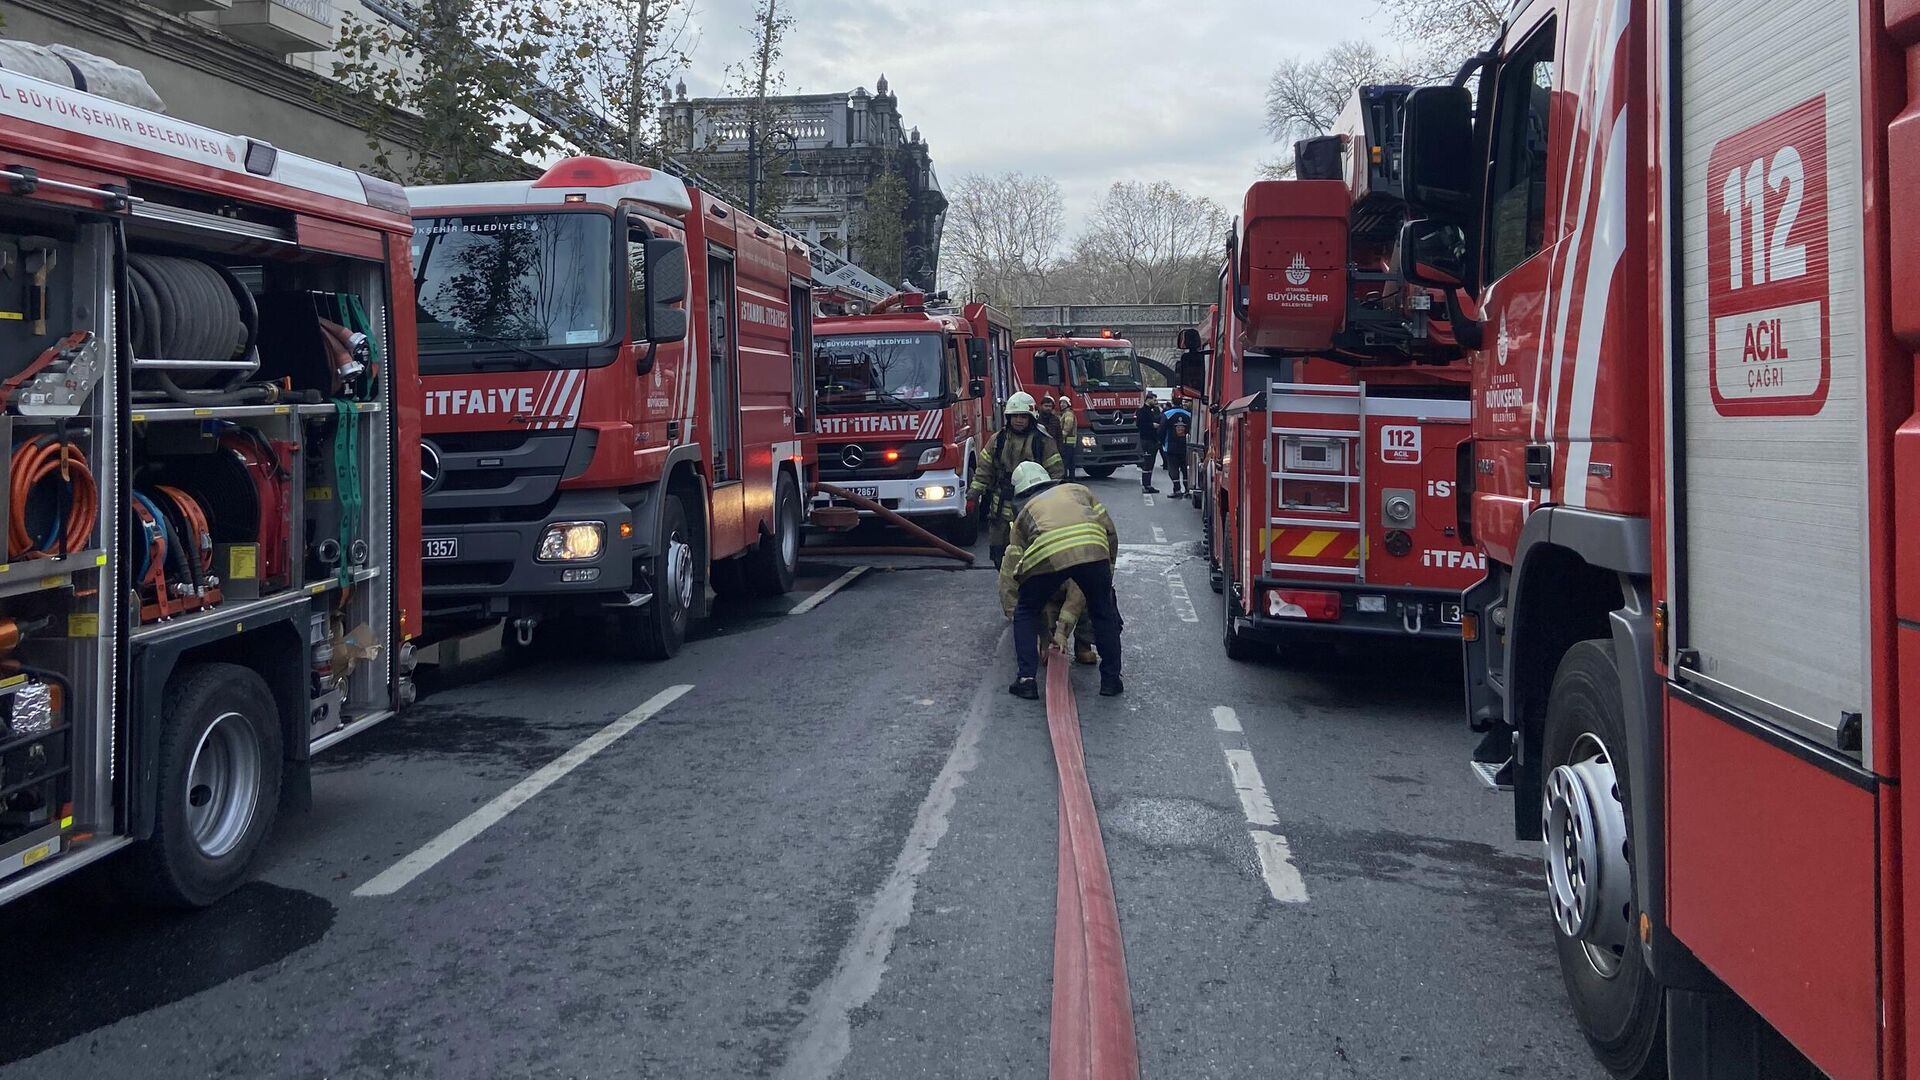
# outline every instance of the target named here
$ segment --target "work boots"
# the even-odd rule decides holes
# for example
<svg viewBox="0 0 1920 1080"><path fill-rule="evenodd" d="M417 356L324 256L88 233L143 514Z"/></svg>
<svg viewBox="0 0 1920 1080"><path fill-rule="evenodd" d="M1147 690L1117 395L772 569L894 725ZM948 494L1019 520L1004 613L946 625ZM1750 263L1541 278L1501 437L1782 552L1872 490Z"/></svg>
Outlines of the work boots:
<svg viewBox="0 0 1920 1080"><path fill-rule="evenodd" d="M1102 676L1099 692L1100 696L1118 696L1124 693L1124 685L1122 679L1119 675L1109 676Z"/></svg>
<svg viewBox="0 0 1920 1080"><path fill-rule="evenodd" d="M1077 664L1086 665L1092 665L1099 663L1099 654L1093 646L1085 642L1077 642L1074 651L1074 660Z"/></svg>
<svg viewBox="0 0 1920 1080"><path fill-rule="evenodd" d="M1035 677L1018 677L1008 688L1010 694L1029 700L1037 700L1040 696Z"/></svg>

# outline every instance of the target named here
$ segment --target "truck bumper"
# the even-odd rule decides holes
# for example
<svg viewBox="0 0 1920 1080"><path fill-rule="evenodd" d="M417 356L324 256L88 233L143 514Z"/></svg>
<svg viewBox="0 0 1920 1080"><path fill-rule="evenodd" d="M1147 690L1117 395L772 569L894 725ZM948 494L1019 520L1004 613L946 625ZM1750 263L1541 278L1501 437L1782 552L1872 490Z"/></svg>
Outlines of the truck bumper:
<svg viewBox="0 0 1920 1080"><path fill-rule="evenodd" d="M596 605L607 594L627 593L635 586L635 561L649 554L651 536L642 541L640 527L623 539L622 526L635 526L638 509L611 491L562 492L551 511L539 519L526 521L422 524L423 554L439 554L423 560L424 606L429 617L454 615L490 617L555 607ZM537 562L535 555L548 526L561 522L604 522L605 530L602 551L596 558L562 562Z"/></svg>
<svg viewBox="0 0 1920 1080"><path fill-rule="evenodd" d="M1142 453L1137 433L1092 432L1076 436L1074 449L1076 468L1130 465L1138 465ZM1095 445L1087 446L1085 440L1090 437L1095 440Z"/></svg>
<svg viewBox="0 0 1920 1080"><path fill-rule="evenodd" d="M905 516L959 516L965 513L966 495L962 478L954 470L944 470L906 479L846 481L823 477L823 481L873 498L883 506ZM813 505L821 507L836 505L836 501L822 493L815 497ZM944 493L935 499L929 489L938 487ZM871 515L871 511L862 509L862 515Z"/></svg>
<svg viewBox="0 0 1920 1080"><path fill-rule="evenodd" d="M1307 640L1336 640L1362 636L1459 642L1461 638L1461 593L1451 591L1401 588L1260 578L1252 607L1256 612L1242 627L1243 635L1262 642L1281 643ZM1340 598L1336 619L1316 619L1278 614L1284 607L1274 599L1279 592L1332 593Z"/></svg>

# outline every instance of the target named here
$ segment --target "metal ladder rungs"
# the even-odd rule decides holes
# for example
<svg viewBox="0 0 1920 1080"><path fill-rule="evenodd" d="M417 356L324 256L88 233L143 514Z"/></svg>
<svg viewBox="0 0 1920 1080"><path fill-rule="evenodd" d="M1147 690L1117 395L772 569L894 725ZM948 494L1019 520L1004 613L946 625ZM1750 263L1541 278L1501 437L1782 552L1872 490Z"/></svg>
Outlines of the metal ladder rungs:
<svg viewBox="0 0 1920 1080"><path fill-rule="evenodd" d="M1359 477L1351 475L1275 472L1270 474L1271 479L1301 482L1356 484L1361 482Z"/></svg>
<svg viewBox="0 0 1920 1080"><path fill-rule="evenodd" d="M1267 563L1266 568L1270 571L1279 571L1289 573L1306 573L1353 578L1357 579L1361 577L1361 572L1358 567L1286 563Z"/></svg>
<svg viewBox="0 0 1920 1080"><path fill-rule="evenodd" d="M1272 517L1269 522L1269 526L1285 526L1309 528L1320 528L1340 530L1357 530L1362 528L1361 521L1335 520L1316 520L1296 518Z"/></svg>

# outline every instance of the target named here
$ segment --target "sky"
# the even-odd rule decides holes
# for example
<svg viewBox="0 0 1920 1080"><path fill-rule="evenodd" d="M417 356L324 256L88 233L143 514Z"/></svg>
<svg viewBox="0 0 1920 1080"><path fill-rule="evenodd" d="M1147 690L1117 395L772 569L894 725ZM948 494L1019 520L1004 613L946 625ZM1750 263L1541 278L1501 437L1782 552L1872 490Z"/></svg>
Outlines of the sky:
<svg viewBox="0 0 1920 1080"><path fill-rule="evenodd" d="M1312 56L1343 39L1386 30L1370 0L950 0L791 0L794 17L783 60L788 94L872 89L883 72L898 99L905 124L920 127L945 188L967 174L1016 170L1053 176L1064 190L1069 235L1076 233L1102 192L1116 180L1167 180L1236 212L1260 162L1281 154L1264 131L1264 88L1274 65L1288 56ZM753 0L696 0L696 48L685 80L693 97L719 93L727 63L749 52Z"/></svg>

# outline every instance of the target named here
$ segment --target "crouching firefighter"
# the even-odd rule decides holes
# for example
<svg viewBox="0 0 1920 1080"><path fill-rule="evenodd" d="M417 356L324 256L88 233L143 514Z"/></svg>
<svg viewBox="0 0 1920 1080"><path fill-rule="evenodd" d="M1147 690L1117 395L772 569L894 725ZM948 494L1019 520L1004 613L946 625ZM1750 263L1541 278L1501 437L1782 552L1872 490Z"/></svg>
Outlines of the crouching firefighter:
<svg viewBox="0 0 1920 1080"><path fill-rule="evenodd" d="M1013 635L1018 671L1009 693L1025 698L1038 699L1039 635L1042 614L1064 584L1072 581L1084 596L1099 655L1101 696L1122 694L1121 640L1122 622L1114 592L1113 568L1118 552L1118 534L1106 509L1084 485L1059 482L1037 463L1024 462L1014 471L1014 489L1023 502L1010 527L1010 544L1020 550L1011 572L1019 587L1013 617Z"/></svg>
<svg viewBox="0 0 1920 1080"><path fill-rule="evenodd" d="M990 556L998 568L1008 544L1009 529L1017 511L1014 484L1014 471L1021 463L1030 462L1041 466L1052 480L1064 475L1064 464L1057 441L1038 426L1034 397L1019 391L1009 397L1003 409L1004 422L996 436L981 446L968 494L967 513L977 513L984 498Z"/></svg>

